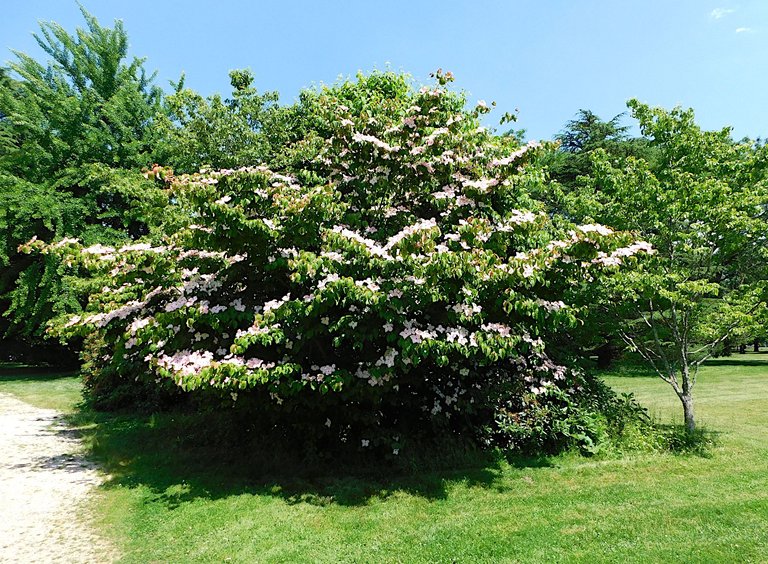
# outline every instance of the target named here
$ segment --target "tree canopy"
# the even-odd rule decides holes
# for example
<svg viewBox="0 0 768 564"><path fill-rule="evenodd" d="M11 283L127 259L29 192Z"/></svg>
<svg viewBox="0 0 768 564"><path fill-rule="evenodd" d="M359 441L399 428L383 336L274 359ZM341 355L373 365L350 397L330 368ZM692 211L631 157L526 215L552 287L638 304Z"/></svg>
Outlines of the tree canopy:
<svg viewBox="0 0 768 564"><path fill-rule="evenodd" d="M764 215L768 200L764 167L764 148L732 141L729 130L703 131L695 124L693 112L676 109L668 111L632 101L628 104L653 152L653 161L637 156L617 157L600 148L592 154L593 171L572 194L573 214L629 231L652 243L656 253L603 297L612 313L611 322L633 349L641 354L674 389L684 404L688 427L694 429L692 390L700 364L717 352L717 346L740 329L744 331L765 308L768 248L768 227Z"/></svg>
<svg viewBox="0 0 768 564"><path fill-rule="evenodd" d="M20 51L0 80L0 229L0 307L10 333L27 338L41 338L47 321L56 314L78 310L83 298L73 284L64 284L59 264L51 259L42 260L19 254L16 247L34 237L46 241L75 236L94 243L125 240L147 234L147 216L143 211L144 191L154 189L151 183L143 183L139 168L151 162L154 143L152 121L161 108L162 93L145 71L143 59L128 60L128 37L119 20L112 29L101 26L94 17L82 9L86 27L72 35L55 23L43 23L35 39L50 60L45 64Z"/></svg>

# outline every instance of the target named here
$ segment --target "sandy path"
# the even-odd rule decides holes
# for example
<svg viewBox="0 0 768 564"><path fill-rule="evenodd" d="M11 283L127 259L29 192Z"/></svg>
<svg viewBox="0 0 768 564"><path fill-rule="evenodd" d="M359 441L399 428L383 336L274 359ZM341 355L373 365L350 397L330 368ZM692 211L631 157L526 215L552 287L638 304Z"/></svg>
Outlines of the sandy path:
<svg viewBox="0 0 768 564"><path fill-rule="evenodd" d="M9 395L0 393L0 562L60 562L64 563L109 562L114 561L114 553L103 540L96 536L87 525L88 515L84 508L87 497L102 480L94 465L80 454L81 446L75 435L66 425L56 411L31 406Z"/></svg>

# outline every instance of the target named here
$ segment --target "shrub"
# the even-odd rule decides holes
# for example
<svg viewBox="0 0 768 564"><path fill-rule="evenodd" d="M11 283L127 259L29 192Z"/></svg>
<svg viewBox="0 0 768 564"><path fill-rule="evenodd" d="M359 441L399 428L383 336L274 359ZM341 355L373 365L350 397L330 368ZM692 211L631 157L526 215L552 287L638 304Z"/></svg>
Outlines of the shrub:
<svg viewBox="0 0 768 564"><path fill-rule="evenodd" d="M90 388L96 395L112 393L114 377L139 389L167 385L245 408L266 425L279 426L312 444L325 443L397 454L409 441L446 435L481 444L537 443L547 449L573 443L587 445L598 437L596 416L589 411L589 386L560 347L547 348L578 321L578 311L562 301L576 281L605 275L648 246L598 224L559 228L528 193L545 189L546 178L536 159L542 145L494 135L479 124L488 107L482 102L467 111L465 98L445 88L450 76L437 73L438 84L415 90L404 76L378 73L304 95L294 111L297 133L275 164L280 172L261 166L189 174L172 180L168 196L189 220L157 245L138 243L115 248L98 245L84 248L69 240L44 248L46 252L68 253L110 280L102 290L92 296L89 313L58 324L61 335L97 334L92 345L110 369L92 373Z"/></svg>

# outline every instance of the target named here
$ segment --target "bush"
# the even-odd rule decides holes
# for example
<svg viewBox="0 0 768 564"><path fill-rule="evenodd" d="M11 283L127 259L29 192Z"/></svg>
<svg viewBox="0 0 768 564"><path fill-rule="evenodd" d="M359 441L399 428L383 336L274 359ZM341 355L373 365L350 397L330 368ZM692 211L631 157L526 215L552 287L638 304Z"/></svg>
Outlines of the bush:
<svg viewBox="0 0 768 564"><path fill-rule="evenodd" d="M606 417L586 381L563 350L546 344L563 340L564 332L578 322L577 310L561 300L576 281L606 275L648 246L598 224L559 228L528 193L542 191L547 181L536 157L543 148L535 141L521 147L514 138L493 136L478 120L489 109L483 102L467 111L464 98L444 87L451 77L438 73L438 85L415 90L403 75L376 73L304 95L292 114L297 121L296 136L279 156L279 173L263 166L203 172L172 179L168 196L189 220L166 236L160 245L132 244L118 249L98 245L84 248L69 240L44 248L45 252L64 253L111 279L101 292L92 295L89 314L59 324L61 335L96 334L92 345L108 368L92 371L88 388L98 397L114 393L118 381L140 395L157 385L202 395L214 405L240 405L266 428L280 427L312 443L397 454L410 441L450 436L475 444L532 445L550 450L573 444L587 447L601 436Z"/></svg>

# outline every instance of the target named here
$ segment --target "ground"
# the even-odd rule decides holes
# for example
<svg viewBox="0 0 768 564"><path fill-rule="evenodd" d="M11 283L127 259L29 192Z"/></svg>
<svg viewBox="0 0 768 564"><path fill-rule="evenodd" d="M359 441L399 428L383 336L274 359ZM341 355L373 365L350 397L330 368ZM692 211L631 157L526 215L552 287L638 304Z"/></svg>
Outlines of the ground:
<svg viewBox="0 0 768 564"><path fill-rule="evenodd" d="M740 355L712 362L702 371L695 393L699 420L716 442L705 453L607 452L590 458L574 455L528 459L513 458L449 471L421 471L375 478L335 473L310 478L285 474L259 474L231 462L243 457L198 443L200 437L189 431L189 421L174 415L79 415L78 425L90 453L109 474L98 489L97 528L110 534L124 562L512 562L767 562L768 473L768 354ZM632 369L603 375L616 390L634 392L660 421L682 423L682 410L669 385L645 372ZM74 401L78 384L74 377L31 382L22 378L0 380L0 392L10 392L33 403Z"/></svg>
<svg viewBox="0 0 768 564"><path fill-rule="evenodd" d="M84 456L80 443L59 412L30 405L4 393L0 393L0 427L4 431L0 435L0 516L0 562L110 562L113 558L113 551L103 538L92 530L88 522L89 498L103 479L93 463Z"/></svg>

